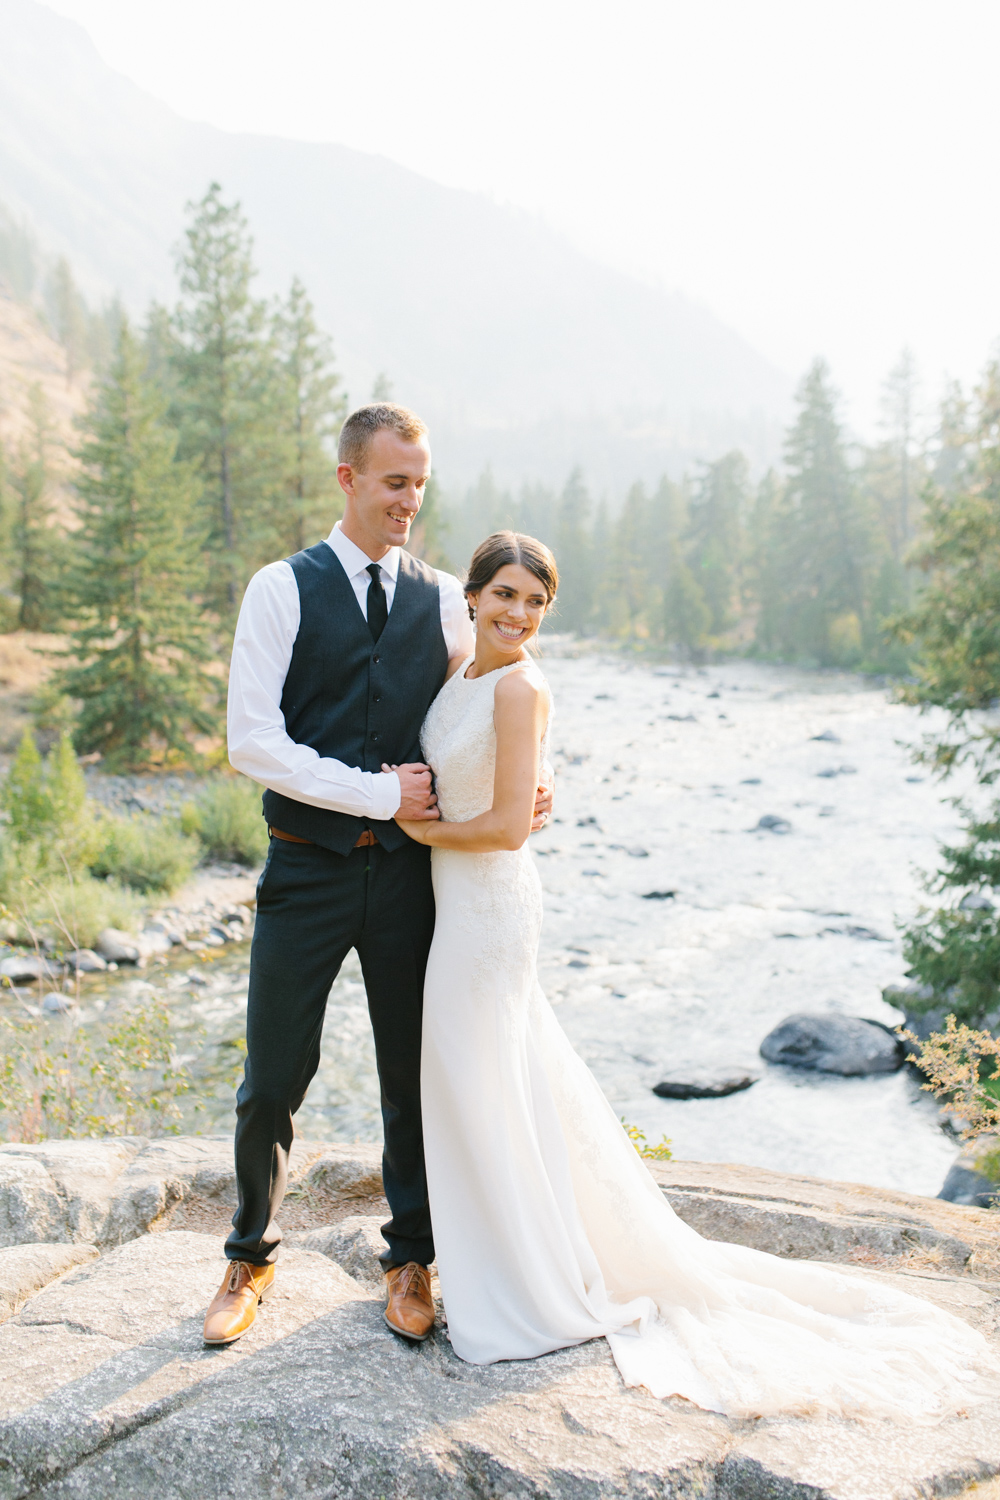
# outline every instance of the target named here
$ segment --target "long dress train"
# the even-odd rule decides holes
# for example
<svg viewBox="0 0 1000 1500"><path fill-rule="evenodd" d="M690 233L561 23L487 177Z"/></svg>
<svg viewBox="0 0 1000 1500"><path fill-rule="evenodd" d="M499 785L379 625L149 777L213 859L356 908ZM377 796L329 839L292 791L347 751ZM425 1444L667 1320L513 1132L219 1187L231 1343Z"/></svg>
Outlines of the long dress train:
<svg viewBox="0 0 1000 1500"><path fill-rule="evenodd" d="M527 849L479 855L434 849L432 863L437 915L425 986L421 1081L426 1162L439 1274L452 1345L461 1358L474 1363L527 1358L604 1335L626 1383L736 1417L789 1413L936 1420L995 1388L995 1365L982 1335L921 1299L808 1262L785 1260L744 1247L705 1240L675 1215L641 1161L591 1074L570 1046L537 982L536 961L542 916L541 884ZM423 754L433 769L443 818L467 821L492 805L495 756L493 697L497 680L509 670L538 670L522 663L470 680L460 668L430 708L423 730Z"/></svg>

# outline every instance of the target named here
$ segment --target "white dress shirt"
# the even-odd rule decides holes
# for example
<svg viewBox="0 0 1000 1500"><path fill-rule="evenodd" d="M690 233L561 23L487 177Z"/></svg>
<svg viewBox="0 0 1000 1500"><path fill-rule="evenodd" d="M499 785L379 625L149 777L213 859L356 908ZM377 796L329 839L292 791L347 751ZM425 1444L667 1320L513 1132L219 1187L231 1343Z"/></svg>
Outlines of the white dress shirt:
<svg viewBox="0 0 1000 1500"><path fill-rule="evenodd" d="M285 560L265 566L250 581L242 603L234 639L228 691L228 739L230 764L264 786L306 804L376 820L391 820L400 806L401 790L396 774L366 772L329 757L322 757L311 747L294 742L287 733L280 703L300 620L300 600L294 572ZM442 631L449 658L472 654L474 637L461 584L455 576L437 570ZM373 560L344 535L338 521L327 541L349 578L363 616L367 619L367 592L372 579L366 570ZM399 569L400 549L393 547L379 562L387 606L391 612Z"/></svg>

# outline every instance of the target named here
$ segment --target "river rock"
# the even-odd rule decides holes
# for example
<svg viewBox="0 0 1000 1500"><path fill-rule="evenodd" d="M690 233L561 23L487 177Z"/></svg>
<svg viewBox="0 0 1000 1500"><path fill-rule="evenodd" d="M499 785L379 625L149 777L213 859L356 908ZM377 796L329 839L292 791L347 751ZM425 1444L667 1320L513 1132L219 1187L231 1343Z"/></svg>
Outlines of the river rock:
<svg viewBox="0 0 1000 1500"><path fill-rule="evenodd" d="M247 1335L230 1348L206 1349L201 1342L202 1311L222 1278L218 1240L184 1231L147 1235L68 1274L39 1293L0 1329L0 1495L45 1500L225 1500L238 1494L273 1500L299 1495L354 1500L468 1500L475 1495L534 1500L638 1500L654 1496L712 1496L714 1500L896 1500L902 1496L954 1493L1000 1469L1000 1405L995 1401L939 1425L866 1424L791 1418L738 1422L624 1387L603 1339L530 1360L471 1367L455 1357L443 1328L418 1347L398 1339L383 1325L381 1300L325 1256L282 1246L274 1289ZM936 1301L967 1321L989 1328L990 1289L937 1272L928 1277L898 1277L844 1265L844 1277L866 1276Z"/></svg>
<svg viewBox="0 0 1000 1500"><path fill-rule="evenodd" d="M386 1243L381 1234L382 1216L358 1216L346 1217L337 1224L291 1234L285 1237L296 1247L320 1253L335 1261L348 1274L366 1286L381 1293L384 1287L384 1273L379 1257L386 1251Z"/></svg>
<svg viewBox="0 0 1000 1500"><path fill-rule="evenodd" d="M140 951L133 936L116 929L107 928L100 933L96 941L96 949L105 960L119 964L136 964L140 957Z"/></svg>
<svg viewBox="0 0 1000 1500"><path fill-rule="evenodd" d="M770 1032L760 1045L760 1053L768 1062L847 1076L894 1072L902 1066L906 1055L906 1045L889 1028L865 1019L832 1014L824 1015L797 1014L787 1018Z"/></svg>
<svg viewBox="0 0 1000 1500"><path fill-rule="evenodd" d="M759 1079L759 1074L739 1069L718 1069L705 1071L689 1070L668 1075L653 1087L653 1092L661 1097L681 1100L719 1098L748 1089Z"/></svg>
<svg viewBox="0 0 1000 1500"><path fill-rule="evenodd" d="M53 991L46 994L43 998L41 1006L43 1013L50 1014L67 1014L75 1008L75 1001L72 995L57 991Z"/></svg>
<svg viewBox="0 0 1000 1500"><path fill-rule="evenodd" d="M0 977L7 978L13 984L31 982L39 980L55 980L62 971L61 966L33 953L14 953L0 961Z"/></svg>
<svg viewBox="0 0 1000 1500"><path fill-rule="evenodd" d="M980 1172L973 1158L960 1157L949 1169L938 1197L948 1202L982 1208L1000 1208L1000 1185Z"/></svg>
<svg viewBox="0 0 1000 1500"><path fill-rule="evenodd" d="M107 970L107 961L92 949L75 949L66 955L66 963L71 970L84 973L93 972L103 972Z"/></svg>
<svg viewBox="0 0 1000 1500"><path fill-rule="evenodd" d="M96 1257L99 1252L95 1246L34 1243L0 1249L0 1324L15 1313L30 1297L64 1273Z"/></svg>

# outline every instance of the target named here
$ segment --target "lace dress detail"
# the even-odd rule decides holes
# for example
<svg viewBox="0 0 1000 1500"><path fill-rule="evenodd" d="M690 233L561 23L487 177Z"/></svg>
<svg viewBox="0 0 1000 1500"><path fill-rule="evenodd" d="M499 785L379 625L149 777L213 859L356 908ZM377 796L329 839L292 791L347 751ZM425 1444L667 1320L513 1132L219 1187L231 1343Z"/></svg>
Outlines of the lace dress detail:
<svg viewBox="0 0 1000 1500"><path fill-rule="evenodd" d="M542 915L541 887L527 843L520 851L485 854L431 851L437 918L425 984L421 1083L426 1162L439 1274L453 1348L470 1363L526 1358L605 1335L626 1383L738 1417L790 1413L934 1421L997 1391L997 1370L982 1335L921 1299L808 1262L787 1261L740 1246L704 1240L672 1212L588 1070L572 1050L538 984L536 962ZM422 741L445 821L466 821L491 807L496 754L493 702L496 683L507 671L524 669L545 683L536 666L528 663L469 680L462 667L442 689L425 718Z"/></svg>

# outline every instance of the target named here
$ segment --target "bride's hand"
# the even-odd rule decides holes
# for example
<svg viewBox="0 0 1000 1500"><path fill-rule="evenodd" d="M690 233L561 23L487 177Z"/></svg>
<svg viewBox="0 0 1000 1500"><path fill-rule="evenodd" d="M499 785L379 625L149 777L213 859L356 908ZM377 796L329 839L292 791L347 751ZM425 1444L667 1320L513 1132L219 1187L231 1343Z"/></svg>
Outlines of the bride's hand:
<svg viewBox="0 0 1000 1500"><path fill-rule="evenodd" d="M532 832L538 831L547 825L552 812L554 792L552 783L540 780L537 790L531 827Z"/></svg>

